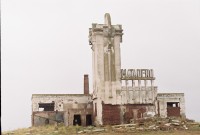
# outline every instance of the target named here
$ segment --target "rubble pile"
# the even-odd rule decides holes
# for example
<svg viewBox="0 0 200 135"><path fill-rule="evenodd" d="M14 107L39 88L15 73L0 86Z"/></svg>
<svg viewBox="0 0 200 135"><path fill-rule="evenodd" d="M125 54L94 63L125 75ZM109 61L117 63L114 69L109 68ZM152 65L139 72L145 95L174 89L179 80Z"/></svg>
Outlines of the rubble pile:
<svg viewBox="0 0 200 135"><path fill-rule="evenodd" d="M107 130L103 127L99 127L89 126L79 131L77 131L78 134L87 133L95 133L100 132L104 132Z"/></svg>
<svg viewBox="0 0 200 135"><path fill-rule="evenodd" d="M82 128L82 129L76 132L79 134L90 133L107 132L111 131L112 132L123 133L130 132L149 131L163 131L182 130L187 130L193 127L194 125L199 127L200 129L200 123L195 122L195 121L184 119L173 117L175 118L164 118L156 117L152 117L150 118L146 118L135 120L130 120L130 124L112 125L114 126L98 127L90 126Z"/></svg>
<svg viewBox="0 0 200 135"><path fill-rule="evenodd" d="M112 126L112 130L116 132L120 132L137 131L154 131L159 130L163 131L176 130L188 130L191 126L195 125L199 125L199 123L196 123L193 121L185 119L184 120L179 118L165 118L151 117L153 118L140 119L133 121L135 120L131 120L131 124L126 124L116 125Z"/></svg>

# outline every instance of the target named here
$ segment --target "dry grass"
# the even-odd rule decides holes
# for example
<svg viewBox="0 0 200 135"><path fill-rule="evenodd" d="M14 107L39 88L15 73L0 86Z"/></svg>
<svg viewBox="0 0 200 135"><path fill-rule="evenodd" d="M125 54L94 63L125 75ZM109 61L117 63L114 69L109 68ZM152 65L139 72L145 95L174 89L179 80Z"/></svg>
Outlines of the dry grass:
<svg viewBox="0 0 200 135"><path fill-rule="evenodd" d="M20 129L12 131L9 131L3 132L3 135L76 135L78 130L79 131L80 131L84 129L83 127L78 127L72 126L66 127L62 125L56 126L58 127L51 125L46 125L48 126L33 127ZM94 132L88 133L82 133L85 135L92 135L96 134L101 135L114 135L112 134L119 135L200 135L200 127L198 126L189 127L191 128L188 130L182 130L164 131L142 131L124 132L114 132L111 127L108 126L104 128L107 130L104 132L100 132L92 133Z"/></svg>

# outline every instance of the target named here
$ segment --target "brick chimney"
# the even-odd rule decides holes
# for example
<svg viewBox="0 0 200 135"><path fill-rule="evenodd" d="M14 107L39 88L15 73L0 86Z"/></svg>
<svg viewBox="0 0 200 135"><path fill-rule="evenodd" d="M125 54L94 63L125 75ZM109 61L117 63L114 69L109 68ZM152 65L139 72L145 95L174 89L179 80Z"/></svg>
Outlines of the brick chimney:
<svg viewBox="0 0 200 135"><path fill-rule="evenodd" d="M85 95L89 95L89 79L87 74L85 74L84 77L84 93Z"/></svg>

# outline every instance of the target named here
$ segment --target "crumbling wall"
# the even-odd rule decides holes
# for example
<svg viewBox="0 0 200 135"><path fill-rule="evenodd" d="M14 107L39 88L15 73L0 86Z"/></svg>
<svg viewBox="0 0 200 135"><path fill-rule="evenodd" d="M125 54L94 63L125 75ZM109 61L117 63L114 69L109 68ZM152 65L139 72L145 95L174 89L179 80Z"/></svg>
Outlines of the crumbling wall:
<svg viewBox="0 0 200 135"><path fill-rule="evenodd" d="M103 107L102 117L103 116L102 118L104 126L105 125L110 125L121 124L120 115L120 107L119 105L103 104L102 108Z"/></svg>
<svg viewBox="0 0 200 135"><path fill-rule="evenodd" d="M94 99L93 100L93 116L94 124L97 125L103 125L102 118L103 107L102 106L102 100L98 98L99 99L96 98Z"/></svg>
<svg viewBox="0 0 200 135"><path fill-rule="evenodd" d="M51 124L56 122L49 117L54 117L54 114L53 116L51 115L56 113L56 111L61 112L62 110L63 114L63 122L64 122L66 126L76 124L74 121L76 115L80 116L80 118L79 120L82 126L88 125L87 124L87 120L90 123L91 120L88 120L86 119L87 115L91 115L92 118L92 106L93 108L92 103L91 97L90 95L78 94L34 94L32 97L32 111L33 109L32 116L32 125L35 126L40 125L44 125L46 121L46 119L49 119L49 123ZM41 103L44 108L45 106L43 105L51 105L52 108L52 102L54 106L54 107L53 111L50 111L40 110ZM48 107L46 110L50 109L49 108L49 106L47 106Z"/></svg>
<svg viewBox="0 0 200 135"><path fill-rule="evenodd" d="M88 125L86 124L87 120L86 117L87 115L91 115L91 120L92 118L92 108L90 109L69 109L66 111L65 120L66 120L65 124L66 126L71 125L75 125L78 123L74 123L74 116L76 115L80 115L81 120L81 124L80 125L84 126Z"/></svg>
<svg viewBox="0 0 200 135"><path fill-rule="evenodd" d="M32 110L33 112L38 111L39 111L39 103L55 103L55 106L54 111L64 111L63 109L63 105L66 104L72 104L72 106L76 106L78 102L79 103L83 103L88 104L90 102L92 102L91 95L77 94L33 94L32 97Z"/></svg>
<svg viewBox="0 0 200 135"><path fill-rule="evenodd" d="M120 90L117 90L117 104L154 104L156 99L157 93L157 86L154 86L154 82L155 78L154 76L153 69L121 69L121 85L122 85Z"/></svg>
<svg viewBox="0 0 200 135"><path fill-rule="evenodd" d="M157 98L157 102L156 106L157 114L158 114L162 117L165 117L176 116L185 118L185 104L184 93L158 93Z"/></svg>
<svg viewBox="0 0 200 135"><path fill-rule="evenodd" d="M116 91L117 89L121 89L120 74L121 67L120 48L120 44L122 41L123 30L121 25L112 25L111 22L111 18L110 16L107 12L104 17L105 18L105 22L106 23L102 24L93 23L91 28L89 28L89 42L92 47L91 46L92 51L93 63L93 85L94 97L100 98L101 101L102 99L105 103L112 104L116 104ZM98 119L102 119L101 116L97 116ZM101 123L101 120L98 122Z"/></svg>
<svg viewBox="0 0 200 135"><path fill-rule="evenodd" d="M144 89L139 89L137 86L136 88L130 87L122 87L122 90L118 90L117 93L117 104L154 104L156 99L157 93L157 87L154 87L153 89L150 87L148 87Z"/></svg>
<svg viewBox="0 0 200 135"><path fill-rule="evenodd" d="M103 124L106 125L112 125L126 123L130 123L131 118L132 119L136 119L143 118L147 112L154 110L154 108L153 104L131 104L119 105L103 104L103 113L102 111L103 119Z"/></svg>
<svg viewBox="0 0 200 135"><path fill-rule="evenodd" d="M71 125L75 124L74 123L74 115L80 115L81 119L81 124L82 126L86 126L86 120L87 122L86 115L91 115L91 117L92 119L93 109L92 103L87 104L83 103L71 104L67 103L69 104L64 104L65 116L65 121L66 119L65 124L66 126Z"/></svg>
<svg viewBox="0 0 200 135"><path fill-rule="evenodd" d="M46 112L42 111L44 112L33 112L32 115L32 126L39 126L51 124L55 124L58 120L58 122L62 122L64 121L64 117L62 116L64 116L64 112L47 111Z"/></svg>

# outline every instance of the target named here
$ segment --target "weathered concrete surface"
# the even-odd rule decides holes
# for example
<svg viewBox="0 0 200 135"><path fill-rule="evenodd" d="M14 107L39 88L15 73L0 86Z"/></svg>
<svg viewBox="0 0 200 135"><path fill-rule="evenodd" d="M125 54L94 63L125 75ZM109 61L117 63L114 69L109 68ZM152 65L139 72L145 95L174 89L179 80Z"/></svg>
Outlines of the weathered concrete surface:
<svg viewBox="0 0 200 135"><path fill-rule="evenodd" d="M184 93L158 93L157 98L157 102L156 106L157 110L156 108L158 114L162 117L166 117L168 116L167 109L173 109L174 107L174 116L177 116L177 113L180 112L179 116L183 117L184 118L186 117L185 112L185 104ZM167 106L167 103L171 103L175 105L176 106Z"/></svg>
<svg viewBox="0 0 200 135"><path fill-rule="evenodd" d="M155 102L157 94L157 86L154 86L154 81L155 79L153 69L131 69L125 70L127 69L121 69L121 80L122 84L121 90L118 90L117 93L117 103L120 104L155 104Z"/></svg>
<svg viewBox="0 0 200 135"><path fill-rule="evenodd" d="M103 100L105 104L116 104L116 90L120 90L121 88L121 78L120 80L121 74L121 64L120 47L120 43L122 40L122 34L123 36L121 25L112 25L110 16L107 12L105 15L105 24L92 24L92 28L89 29L89 41L92 46L93 68L93 94L94 104L96 104L98 109L96 119L97 123L102 124L102 102Z"/></svg>
<svg viewBox="0 0 200 135"><path fill-rule="evenodd" d="M120 107L119 105L103 104L102 120L104 125L112 125L121 124L120 114L121 110L120 112Z"/></svg>
<svg viewBox="0 0 200 135"><path fill-rule="evenodd" d="M40 126L48 124L56 124L58 120L58 122L62 122L64 121L63 114L64 116L64 112L60 112L56 113L55 111L48 111L44 112L45 111L41 112L33 112L32 115L32 127L33 125L36 126Z"/></svg>
<svg viewBox="0 0 200 135"><path fill-rule="evenodd" d="M122 41L123 30L121 25L112 25L110 16L107 12L104 17L104 24L93 23L91 28L89 28L89 44L91 45L92 53L93 84L93 95L89 95L89 82L88 75L84 75L84 94L33 94L32 99L32 108L33 114L40 111L43 106L45 111L64 111L64 121L65 125L73 125L75 118L82 126L86 125L92 121L92 124L98 125L109 124L118 124L129 123L131 119L136 119L150 116L158 115L162 117L169 117L173 116L180 117L185 117L185 102L183 93L161 93L157 94L158 90L158 87L154 85L155 78L153 69L121 69L121 55L120 44ZM39 114L44 116L49 112L43 113Z"/></svg>
<svg viewBox="0 0 200 135"><path fill-rule="evenodd" d="M145 117L147 112L151 112L155 110L153 104L131 104L119 105L103 104L103 111L102 113L103 125L113 125L125 123L130 123L131 119L135 119L136 120L140 118L144 118Z"/></svg>
<svg viewBox="0 0 200 135"><path fill-rule="evenodd" d="M58 110L59 111L64 111L64 107L63 109L64 104L71 104L71 107L74 108L78 108L78 104L81 104L82 103L87 105L88 104L92 102L91 95L77 94L33 94L32 97L32 109L33 113L35 111L39 111L39 103L50 103L54 102L55 103L55 107L54 111Z"/></svg>
<svg viewBox="0 0 200 135"><path fill-rule="evenodd" d="M111 122L116 121L117 124L119 122L123 123L122 117L111 120L108 122L104 122L107 117L106 111L109 115L109 113L114 112L118 112L114 106L119 104L122 108L129 104L134 104L142 105L146 104L146 106L153 106L150 111L152 114L156 114L160 113L162 116L166 116L166 112L168 111L168 115L174 115L178 116L177 112L175 108L164 110L165 109L160 110L163 106L162 104L160 108L156 108L158 103L156 97L157 99L157 86L154 85L154 79L155 81L154 73L153 69L121 69L120 43L122 42L122 25L111 25L111 17L107 12L105 15L104 24L92 24L92 28L89 29L89 42L91 46L92 52L93 62L93 104L97 109L94 108L95 118L96 124L102 124ZM183 105L181 105L181 115L184 114L183 109ZM113 105L113 111L112 106L108 107L109 106L105 107L106 104ZM119 117L119 114L116 114L116 117ZM181 103L184 104L184 101Z"/></svg>
<svg viewBox="0 0 200 135"><path fill-rule="evenodd" d="M60 112L61 111L63 112L64 122L66 126L75 124L74 123L74 115L80 115L81 123L81 125L85 126L86 124L86 115L91 115L92 118L93 110L93 106L92 102L91 95L77 94L33 94L32 99L32 112L33 110L32 117L32 125L37 126L35 125L40 125L38 121L38 119L42 119L42 118L35 116L38 115L42 117L43 117L44 114L48 119L50 112L45 111L41 111L40 113L39 104L42 103L51 103L53 102L55 104L53 112L55 113L56 110ZM41 120L41 124L44 124L43 120L42 122ZM51 121L50 125L52 123Z"/></svg>

